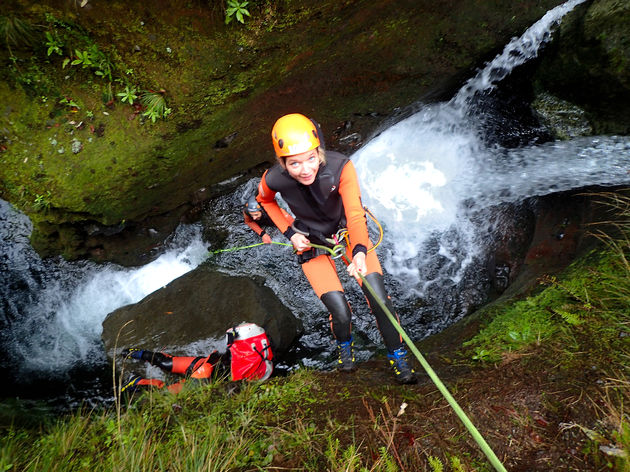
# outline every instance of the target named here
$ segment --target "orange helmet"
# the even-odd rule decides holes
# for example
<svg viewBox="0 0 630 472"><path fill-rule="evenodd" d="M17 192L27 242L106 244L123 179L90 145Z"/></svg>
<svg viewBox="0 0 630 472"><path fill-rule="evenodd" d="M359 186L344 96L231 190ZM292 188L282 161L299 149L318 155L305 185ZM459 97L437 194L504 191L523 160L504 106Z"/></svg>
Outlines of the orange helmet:
<svg viewBox="0 0 630 472"><path fill-rule="evenodd" d="M308 118L301 114L296 113L286 115L278 119L274 125L272 131L272 140L277 157L285 157L305 152L316 148L320 145L320 141L315 124Z"/></svg>

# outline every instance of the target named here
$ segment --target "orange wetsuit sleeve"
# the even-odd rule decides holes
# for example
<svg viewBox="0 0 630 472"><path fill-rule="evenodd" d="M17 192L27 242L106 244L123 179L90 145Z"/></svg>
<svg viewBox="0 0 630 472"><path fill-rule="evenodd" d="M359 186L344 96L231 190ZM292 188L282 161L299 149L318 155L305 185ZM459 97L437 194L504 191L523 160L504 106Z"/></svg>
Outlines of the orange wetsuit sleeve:
<svg viewBox="0 0 630 472"><path fill-rule="evenodd" d="M245 212L243 212L244 220L245 224L251 229L258 235L260 236L262 234L263 230L250 215Z"/></svg>
<svg viewBox="0 0 630 472"><path fill-rule="evenodd" d="M276 192L269 188L266 182L266 176L268 171L265 171L259 184L258 191L257 200L262 206L270 218L281 232L289 239L294 233L290 227L292 222L285 217L286 212L282 209L280 207L275 199Z"/></svg>
<svg viewBox="0 0 630 472"><path fill-rule="evenodd" d="M348 161L342 170L340 177L339 192L341 196L344 207L348 232L353 256L358 252L366 252L369 245L369 238L365 213L361 200L360 191L357 174L352 161Z"/></svg>

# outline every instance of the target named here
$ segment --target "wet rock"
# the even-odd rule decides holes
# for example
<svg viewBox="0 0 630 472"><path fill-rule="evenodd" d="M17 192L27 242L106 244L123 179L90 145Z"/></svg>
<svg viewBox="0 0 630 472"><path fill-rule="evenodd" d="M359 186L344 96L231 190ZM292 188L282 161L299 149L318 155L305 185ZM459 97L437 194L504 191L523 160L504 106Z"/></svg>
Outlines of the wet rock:
<svg viewBox="0 0 630 472"><path fill-rule="evenodd" d="M227 329L242 322L254 322L266 330L275 351L279 353L286 351L302 332L301 322L278 300L273 291L260 282L244 277L235 277L220 273L208 266L202 266L179 278L135 304L122 307L109 314L104 321L102 338L109 356L126 347L140 347L152 350L165 350L173 354L204 354L189 352L196 345L223 344Z"/></svg>
<svg viewBox="0 0 630 472"><path fill-rule="evenodd" d="M536 112L539 114L541 122L549 129L555 138L565 140L581 136L591 135L593 130L587 118L584 110L578 106L547 93L542 93L537 96L532 105Z"/></svg>
<svg viewBox="0 0 630 472"><path fill-rule="evenodd" d="M222 149L228 147L231 142L235 139L239 132L235 132L218 140L217 140L214 146L215 149Z"/></svg>

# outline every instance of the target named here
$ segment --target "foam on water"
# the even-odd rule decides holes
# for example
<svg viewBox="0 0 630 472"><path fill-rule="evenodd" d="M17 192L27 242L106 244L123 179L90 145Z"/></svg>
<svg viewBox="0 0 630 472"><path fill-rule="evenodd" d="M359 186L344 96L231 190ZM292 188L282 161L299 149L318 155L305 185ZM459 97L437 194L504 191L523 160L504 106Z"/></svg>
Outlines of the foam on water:
<svg viewBox="0 0 630 472"><path fill-rule="evenodd" d="M62 261L44 263L32 254L30 262L34 278L41 280L36 300L21 309L19 322L12 323L3 330L3 339L10 347L13 362L22 370L45 372L60 372L78 363L101 359L103 354L100 339L103 321L107 314L122 306L137 302L149 294L196 267L207 255L207 250L201 240L201 230L199 226L181 226L176 233L174 246L154 261L142 267L133 269L119 267L111 264L101 265L87 263L74 266ZM64 277L39 277L35 273L38 269L41 273L61 271Z"/></svg>

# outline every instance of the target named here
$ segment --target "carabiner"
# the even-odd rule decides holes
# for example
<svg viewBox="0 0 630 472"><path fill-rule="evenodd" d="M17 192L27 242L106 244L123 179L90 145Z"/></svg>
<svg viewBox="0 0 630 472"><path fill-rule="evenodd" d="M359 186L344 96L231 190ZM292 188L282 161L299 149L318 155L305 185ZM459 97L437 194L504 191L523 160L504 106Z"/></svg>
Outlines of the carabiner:
<svg viewBox="0 0 630 472"><path fill-rule="evenodd" d="M337 244L330 250L332 259L337 259L343 257L345 252L345 246L341 244Z"/></svg>

